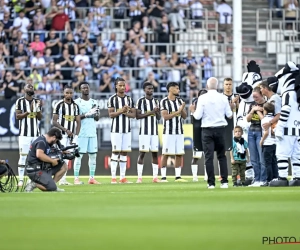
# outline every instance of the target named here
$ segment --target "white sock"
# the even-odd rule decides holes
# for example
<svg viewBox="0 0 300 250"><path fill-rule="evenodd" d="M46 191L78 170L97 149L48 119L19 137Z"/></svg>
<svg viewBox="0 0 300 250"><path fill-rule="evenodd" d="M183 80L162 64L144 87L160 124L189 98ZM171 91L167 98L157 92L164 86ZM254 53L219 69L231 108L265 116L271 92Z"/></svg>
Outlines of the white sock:
<svg viewBox="0 0 300 250"><path fill-rule="evenodd" d="M23 167L18 167L19 181L23 181L24 177L25 168Z"/></svg>
<svg viewBox="0 0 300 250"><path fill-rule="evenodd" d="M175 167L175 176L176 178L181 177L181 167L177 167L176 169Z"/></svg>
<svg viewBox="0 0 300 250"><path fill-rule="evenodd" d="M137 164L137 168L138 178L142 178L143 166L143 164Z"/></svg>
<svg viewBox="0 0 300 250"><path fill-rule="evenodd" d="M67 172L66 172L61 179L60 182L65 182L66 180L66 178ZM69 160L64 160L64 161L68 168L69 162Z"/></svg>
<svg viewBox="0 0 300 250"><path fill-rule="evenodd" d="M111 173L112 179L115 179L116 178L116 174L118 162L116 161L111 161L110 164L111 169Z"/></svg>
<svg viewBox="0 0 300 250"><path fill-rule="evenodd" d="M158 177L158 164L156 164L152 163L153 173L153 179Z"/></svg>
<svg viewBox="0 0 300 250"><path fill-rule="evenodd" d="M66 180L66 177L67 171L63 176L60 181L63 182L67 181Z"/></svg>
<svg viewBox="0 0 300 250"><path fill-rule="evenodd" d="M120 179L124 179L125 178L126 170L126 166L127 162L123 162L121 161L119 162L120 168Z"/></svg>
<svg viewBox="0 0 300 250"><path fill-rule="evenodd" d="M191 167L193 178L197 178L198 166L197 164L193 164L192 166L191 164Z"/></svg>
<svg viewBox="0 0 300 250"><path fill-rule="evenodd" d="M166 178L167 167L166 169L166 167L162 167L161 170L161 176L162 178Z"/></svg>

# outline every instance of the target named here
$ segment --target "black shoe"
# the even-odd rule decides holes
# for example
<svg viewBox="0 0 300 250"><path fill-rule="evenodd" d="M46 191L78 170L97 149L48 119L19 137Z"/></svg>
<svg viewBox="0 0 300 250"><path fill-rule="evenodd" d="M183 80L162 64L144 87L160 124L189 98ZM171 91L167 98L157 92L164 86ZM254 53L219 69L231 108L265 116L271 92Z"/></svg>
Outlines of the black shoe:
<svg viewBox="0 0 300 250"><path fill-rule="evenodd" d="M238 187L238 186L237 182L234 182L233 185L233 187Z"/></svg>
<svg viewBox="0 0 300 250"><path fill-rule="evenodd" d="M282 178L280 177L277 179L272 180L269 184L270 187L282 187L289 186L289 180L288 182L287 178Z"/></svg>

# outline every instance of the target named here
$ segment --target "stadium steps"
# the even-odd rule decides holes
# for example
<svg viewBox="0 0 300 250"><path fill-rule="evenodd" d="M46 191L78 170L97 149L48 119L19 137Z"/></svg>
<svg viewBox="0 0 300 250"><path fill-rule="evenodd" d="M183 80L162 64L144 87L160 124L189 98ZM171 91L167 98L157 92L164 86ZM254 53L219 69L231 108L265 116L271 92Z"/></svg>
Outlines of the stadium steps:
<svg viewBox="0 0 300 250"><path fill-rule="evenodd" d="M256 42L256 9L266 9L266 12L260 12L259 19L259 27L266 28L266 22L270 19L267 11L268 7L268 1L264 0L253 0L251 1L242 1L242 7L243 11L242 18L243 24L242 28L243 44L243 56L244 64L251 60L256 60L260 66L263 78L264 77L275 75L273 74L277 72L276 57L275 55L267 55L266 50L266 44L259 43L261 44L257 45ZM245 70L243 68L243 73Z"/></svg>

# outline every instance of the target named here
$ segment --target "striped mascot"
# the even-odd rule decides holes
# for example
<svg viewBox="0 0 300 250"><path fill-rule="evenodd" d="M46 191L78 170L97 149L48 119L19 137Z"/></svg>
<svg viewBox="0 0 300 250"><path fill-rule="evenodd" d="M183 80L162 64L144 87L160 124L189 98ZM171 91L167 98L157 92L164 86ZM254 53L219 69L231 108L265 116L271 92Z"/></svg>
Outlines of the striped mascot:
<svg viewBox="0 0 300 250"><path fill-rule="evenodd" d="M268 77L268 83L269 85L275 93L281 95L282 99L282 104L280 118L275 129L275 134L277 141L276 150L276 154L278 166L278 174L279 178L270 182L270 186L300 186L300 84L299 65L296 66L293 62L288 62L280 71L276 73L274 77ZM292 169L292 180L288 183L288 174L289 160L290 158Z"/></svg>
<svg viewBox="0 0 300 250"><path fill-rule="evenodd" d="M248 131L250 126L250 122L247 122L246 117L248 113L250 105L253 101L252 92L253 89L258 86L262 79L260 72L260 67L256 63L256 62L252 60L247 65L248 72L243 73L242 82L240 85L236 87L236 93L240 95L241 100L239 106L236 120L238 121L235 123L243 128L243 136L248 142ZM250 161L246 167L246 180L245 184L249 186L254 178L254 171Z"/></svg>

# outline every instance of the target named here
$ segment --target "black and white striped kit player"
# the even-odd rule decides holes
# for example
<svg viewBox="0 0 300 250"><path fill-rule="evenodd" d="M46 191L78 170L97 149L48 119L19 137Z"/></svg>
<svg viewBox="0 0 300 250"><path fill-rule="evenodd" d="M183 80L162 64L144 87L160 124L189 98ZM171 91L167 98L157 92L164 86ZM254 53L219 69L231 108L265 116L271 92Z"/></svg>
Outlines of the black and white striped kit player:
<svg viewBox="0 0 300 250"><path fill-rule="evenodd" d="M78 122L80 122L79 112L79 108L77 104L71 99L70 103L65 102L64 100L65 99L61 100L56 104L54 109L53 114L52 122L54 126L62 130L62 140L60 141L62 145L66 146L70 146L71 145L71 141L76 144L79 131L78 130ZM76 127L76 123L77 121L77 125Z"/></svg>
<svg viewBox="0 0 300 250"><path fill-rule="evenodd" d="M62 138L61 143L65 146L67 146L67 144L63 144L63 142L64 138L68 137L67 132L68 131L75 135L75 130L76 126L75 124L76 120L76 116L79 116L79 108L77 104L72 100L71 103L67 103L63 100L60 100L55 106L53 113L54 114L58 115L57 120L57 121L61 126L63 128L59 128L62 130L63 140Z"/></svg>
<svg viewBox="0 0 300 250"><path fill-rule="evenodd" d="M158 132L158 121L157 117L155 113L152 114L144 118L140 119L139 142L139 151L142 152L158 152L159 143ZM155 108L159 108L159 102L156 98L148 99L144 96L144 97L139 98L136 104L136 109L142 112L140 113L143 114L152 113Z"/></svg>
<svg viewBox="0 0 300 250"><path fill-rule="evenodd" d="M179 114L168 120L164 119L163 122L163 145L162 154L169 155L183 155L185 151L184 150L184 140L183 127L182 118L180 114ZM165 98L161 100L160 107L161 111L165 110L169 113L167 114L172 114L178 112L180 107L184 101L180 98L176 97L175 100L171 100L167 97L165 97Z"/></svg>
<svg viewBox="0 0 300 250"><path fill-rule="evenodd" d="M109 116L112 120L111 129L111 140L112 148L111 165L110 163L112 179L110 183L117 184L116 175L117 166L120 165L120 183L131 183L126 179L126 175L127 153L131 151L131 134L130 119L136 118L136 113L133 101L130 97L125 94L125 90L126 82L123 78L117 78L114 82L116 93L108 99L108 110Z"/></svg>
<svg viewBox="0 0 300 250"><path fill-rule="evenodd" d="M61 144L65 146L70 146L72 143L77 144L78 136L81 128L81 124L80 113L78 104L74 102L73 97L73 90L71 86L65 86L64 91L64 98L57 103L54 108L52 120L52 125L58 128L62 131L62 140L60 140ZM66 179L66 172L59 182L59 185L71 185ZM65 162L68 166L69 161L65 159ZM82 147L82 142L81 145Z"/></svg>
<svg viewBox="0 0 300 250"><path fill-rule="evenodd" d="M130 152L131 150L131 129L130 118L124 114L122 113L117 116L112 118L111 129L111 133L112 151L115 152ZM117 112L122 110L124 106L127 106L131 108L134 108L134 104L132 99L130 96L124 95L124 97L121 97L116 94L115 94L109 98L108 103L108 108L114 108L114 112Z"/></svg>
<svg viewBox="0 0 300 250"><path fill-rule="evenodd" d="M32 138L36 139L39 135L40 134L39 129L39 125L37 116L36 111L38 107L38 102L40 102L39 99L35 98L31 99L33 100L28 100L24 97L20 97L16 102L16 111L29 112L29 114L23 119L19 121L19 136L22 137Z"/></svg>
<svg viewBox="0 0 300 250"><path fill-rule="evenodd" d="M39 99L33 98L34 92L33 86L27 83L24 88L25 96L17 99L16 104L16 119L19 120L19 148L20 156L18 164L19 165L18 169L19 173L19 181L18 185L21 186L23 185L24 170L25 168L26 160L30 147L31 143L40 135L39 126L39 121L42 117L41 112L41 103Z"/></svg>

